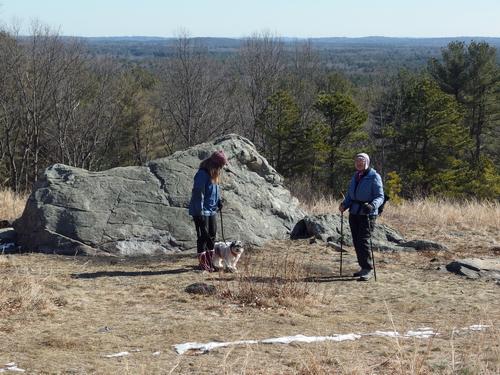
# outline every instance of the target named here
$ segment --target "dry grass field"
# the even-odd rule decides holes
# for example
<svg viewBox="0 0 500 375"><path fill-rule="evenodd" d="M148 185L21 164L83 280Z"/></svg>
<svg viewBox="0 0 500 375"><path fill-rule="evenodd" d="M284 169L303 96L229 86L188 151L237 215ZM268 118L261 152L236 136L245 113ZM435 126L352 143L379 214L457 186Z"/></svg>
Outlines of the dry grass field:
<svg viewBox="0 0 500 375"><path fill-rule="evenodd" d="M451 251L415 253L376 253L378 282L360 283L348 277L339 277L339 253L319 243L311 244L307 241L274 241L261 248L250 248L243 254L238 274L201 273L194 270L196 261L193 254L177 254L151 259L84 258L33 254L0 255L0 373L11 361L30 374L462 374L500 374L500 288L495 283L482 280L470 280L436 269L454 259L467 256L499 256L490 249L500 241L500 205L474 202L459 205L429 200L404 203L396 207L389 204L381 220L402 232L408 239L423 238L447 243ZM188 353L178 356L173 345L190 342L232 341L298 335L316 336L396 330L401 333L429 326L440 335L429 339L364 336L355 341L308 343L243 345L216 349L205 354ZM0 197L2 218L12 219L21 214L23 204L5 191ZM219 292L211 297L185 293L185 287L195 282L214 284ZM338 202L323 199L305 208L312 213L335 212ZM344 274L357 270L354 251L350 247L344 255ZM477 324L488 325L483 331L457 330ZM121 352L129 352L124 357L106 357Z"/></svg>

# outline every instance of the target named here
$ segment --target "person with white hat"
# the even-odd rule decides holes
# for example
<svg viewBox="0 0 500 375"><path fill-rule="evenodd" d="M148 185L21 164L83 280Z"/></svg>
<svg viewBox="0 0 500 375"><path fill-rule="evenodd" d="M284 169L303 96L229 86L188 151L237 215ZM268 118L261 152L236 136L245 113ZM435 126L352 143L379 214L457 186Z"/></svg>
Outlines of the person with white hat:
<svg viewBox="0 0 500 375"><path fill-rule="evenodd" d="M353 275L363 282L373 278L374 270L372 255L370 252L370 239L378 213L378 209L384 201L384 191L381 177L374 169L370 167L370 157L365 153L358 153L355 158L355 172L349 184L348 190L344 200L338 208L341 213L348 209L349 211L349 223L359 266L362 268Z"/></svg>

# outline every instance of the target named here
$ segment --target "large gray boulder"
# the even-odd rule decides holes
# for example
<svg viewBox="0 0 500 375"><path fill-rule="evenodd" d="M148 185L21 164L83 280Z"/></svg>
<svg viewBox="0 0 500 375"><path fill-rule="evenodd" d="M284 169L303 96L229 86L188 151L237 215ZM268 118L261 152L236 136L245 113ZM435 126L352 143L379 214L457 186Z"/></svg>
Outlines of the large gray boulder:
<svg viewBox="0 0 500 375"><path fill-rule="evenodd" d="M225 150L230 165L223 175L222 190L225 203L223 210L224 232L226 239L237 239L260 246L265 240L286 238L294 225L305 215L298 207L298 202L283 186L283 179L256 150L253 144L245 138L235 135L228 135L174 154L168 157L152 161L141 167L122 167L100 172L93 172L60 164L47 168L32 192L22 216L13 224L18 236L18 243L26 250L70 254L81 253L85 254L108 253L128 256L139 255L149 255L193 248L196 242L194 225L187 209L191 193L193 178L201 161L217 150Z"/></svg>

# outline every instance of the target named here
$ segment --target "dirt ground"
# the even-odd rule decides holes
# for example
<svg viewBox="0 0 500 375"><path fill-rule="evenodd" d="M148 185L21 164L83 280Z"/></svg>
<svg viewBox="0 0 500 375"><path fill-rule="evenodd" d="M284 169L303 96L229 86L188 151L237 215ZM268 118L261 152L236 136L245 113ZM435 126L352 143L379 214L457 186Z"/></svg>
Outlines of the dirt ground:
<svg viewBox="0 0 500 375"><path fill-rule="evenodd" d="M458 255L453 251L425 253L376 253L377 281L359 282L339 274L340 254L320 243L310 244L308 240L292 241L273 241L261 248L248 248L241 260L238 274L197 272L193 269L196 263L194 254L175 254L158 258L134 259L68 257L38 254L0 255L0 278L3 290L0 295L0 367L12 362L30 374L315 374L499 373L500 358L498 326L500 319L499 285L483 280L469 280L438 269ZM430 326L439 335L429 339L364 336L356 341L309 343L243 345L216 349L206 354L177 354L173 346L182 343L260 339L301 334L315 336L395 330L401 332ZM215 285L219 293L207 296L188 294L184 289L195 281ZM350 248L343 256L343 274L348 275L357 270L354 251ZM453 331L476 324L488 325L484 331ZM488 248L479 246L474 252L485 255ZM109 358L105 356L127 351L129 355Z"/></svg>

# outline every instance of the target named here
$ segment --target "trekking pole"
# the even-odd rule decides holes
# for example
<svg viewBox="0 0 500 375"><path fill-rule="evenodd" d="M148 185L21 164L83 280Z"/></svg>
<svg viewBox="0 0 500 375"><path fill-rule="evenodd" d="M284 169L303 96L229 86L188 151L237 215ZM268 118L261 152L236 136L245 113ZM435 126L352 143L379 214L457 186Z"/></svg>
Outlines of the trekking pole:
<svg viewBox="0 0 500 375"><path fill-rule="evenodd" d="M341 212L341 227L340 250L340 276L342 276L343 255L343 243L344 239L343 234L343 225L344 219L343 212Z"/></svg>
<svg viewBox="0 0 500 375"><path fill-rule="evenodd" d="M374 254L373 250L372 241L372 236L373 230L371 221L369 217L370 216L367 216L369 225L370 235L370 247L372 259L374 275L374 280L377 281L376 270Z"/></svg>

